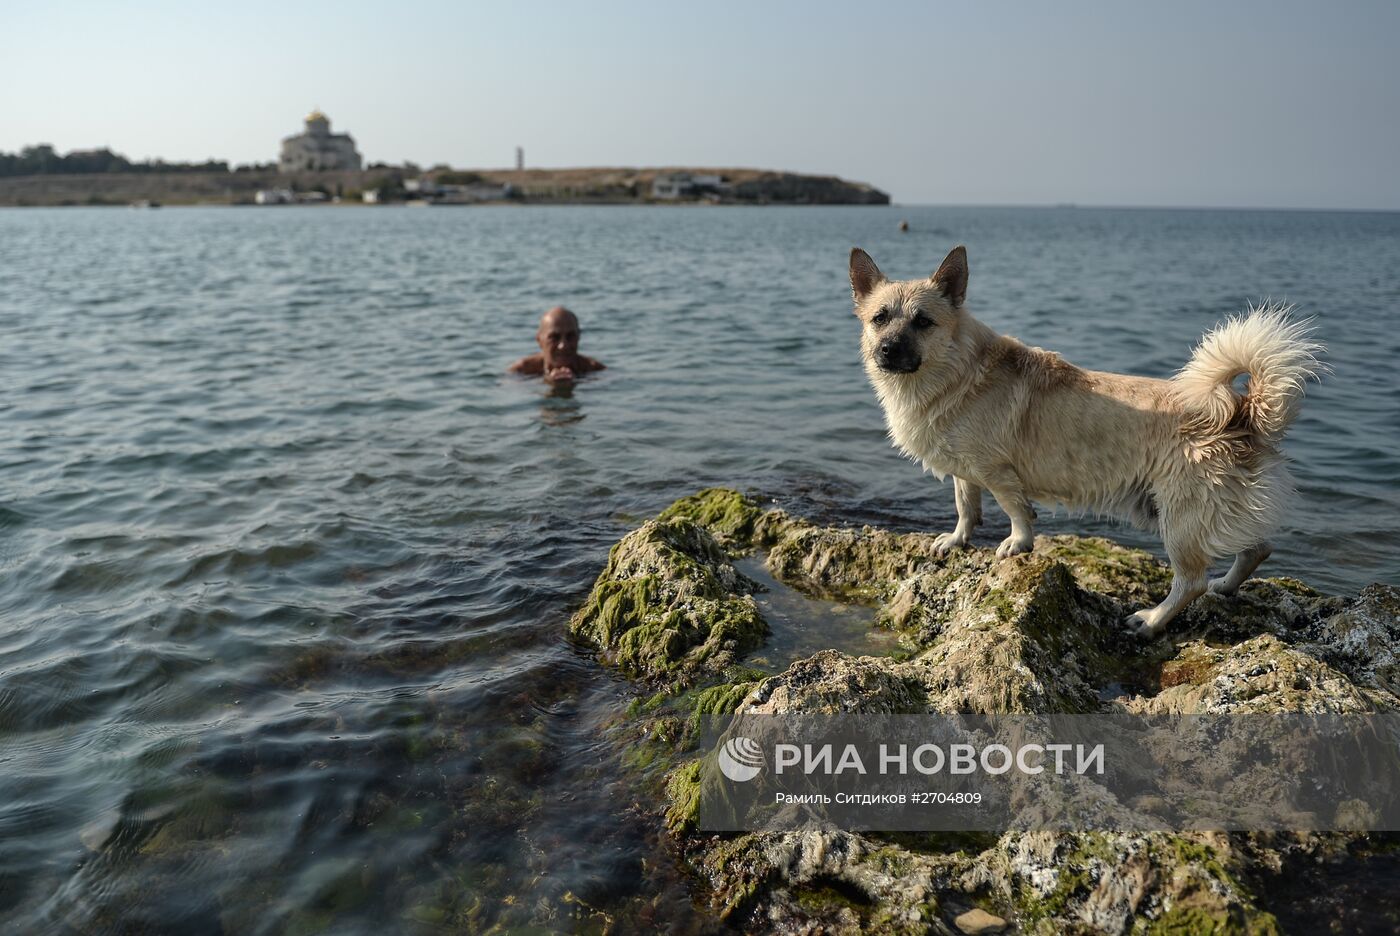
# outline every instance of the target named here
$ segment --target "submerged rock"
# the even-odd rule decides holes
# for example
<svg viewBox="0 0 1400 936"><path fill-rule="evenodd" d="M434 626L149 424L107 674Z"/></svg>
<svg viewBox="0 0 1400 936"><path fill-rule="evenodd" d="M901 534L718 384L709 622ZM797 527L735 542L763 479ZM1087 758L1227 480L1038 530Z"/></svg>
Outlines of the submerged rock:
<svg viewBox="0 0 1400 936"><path fill-rule="evenodd" d="M955 918L954 923L958 930L968 936L982 936L986 934L1001 933L1006 927L1008 922L979 908L975 908L962 914Z"/></svg>
<svg viewBox="0 0 1400 936"><path fill-rule="evenodd" d="M634 738L647 747L632 759L664 777L665 823L717 916L748 931L930 933L988 932L1057 933L1278 933L1307 894L1291 894L1286 875L1323 861L1364 863L1385 852L1386 836L1303 833L1282 834L1051 832L877 834L840 831L707 835L694 831L700 775L689 730L697 713L1197 713L1274 712L1358 713L1400 710L1400 589L1373 584L1354 599L1327 597L1292 579L1252 580L1235 597L1205 596L1186 610L1159 641L1144 643L1121 628L1123 616L1164 596L1171 572L1147 553L1097 538L1039 537L1031 554L998 561L988 549L936 555L932 536L816 526L726 489L709 489L681 500L622 540L569 629L598 650L602 662L662 690L629 711ZM858 657L826 649L769 676L735 668L765 641L769 629L751 595L757 586L734 568L731 559L762 550L773 578L811 595L879 604L875 625L900 633L906 652L890 657Z"/></svg>

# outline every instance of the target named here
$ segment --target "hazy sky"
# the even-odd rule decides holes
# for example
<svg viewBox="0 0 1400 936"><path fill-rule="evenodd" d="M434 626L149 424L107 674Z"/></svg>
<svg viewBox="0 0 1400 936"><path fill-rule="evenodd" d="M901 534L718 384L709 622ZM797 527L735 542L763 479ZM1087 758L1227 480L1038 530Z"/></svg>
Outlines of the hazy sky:
<svg viewBox="0 0 1400 936"><path fill-rule="evenodd" d="M625 165L749 166L834 174L878 185L900 202L1400 208L1400 2L928 3L448 3L224 3L6 2L0 25L0 151L46 141L62 150L107 146L132 158L274 160L282 137L299 131L304 113L317 106L354 137L367 160L476 167L510 166L518 143L532 166Z"/></svg>

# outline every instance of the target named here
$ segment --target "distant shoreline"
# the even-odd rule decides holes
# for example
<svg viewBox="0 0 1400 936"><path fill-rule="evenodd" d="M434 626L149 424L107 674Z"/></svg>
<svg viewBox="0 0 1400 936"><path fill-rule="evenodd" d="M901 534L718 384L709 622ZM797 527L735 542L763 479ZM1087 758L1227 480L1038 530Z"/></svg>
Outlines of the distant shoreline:
<svg viewBox="0 0 1400 936"><path fill-rule="evenodd" d="M1071 208L1057 204L933 202L891 202L884 204L846 207L891 207L903 209L965 209L1050 212L1055 211L1111 212L1134 211L1145 212L1295 214L1382 215L1400 215L1400 208L1341 208L1250 206L1189 206L1078 204ZM494 208L564 206L593 207L776 207L786 203L733 203L716 205L706 202L673 202L602 200L597 201L577 200L559 201L534 200L530 201L485 201L473 203L471 207L490 207ZM32 208L91 208L126 209L143 206L122 202L19 204L0 202L0 210ZM153 205L160 208L254 208L261 207L248 202L206 201L183 201ZM381 208L385 205L367 205L361 202L343 200L319 205L310 204L279 206L294 208L332 207L337 208ZM422 207L422 202L398 202L388 207Z"/></svg>
<svg viewBox="0 0 1400 936"><path fill-rule="evenodd" d="M381 203L401 203L429 199L438 204L473 205L502 202L528 204L740 204L889 205L890 195L870 185L829 176L752 169L600 168L511 170L457 170L383 166L357 171L336 171L284 174L269 170L218 172L52 174L0 177L0 207L123 206L144 202L162 205L253 205L262 193L295 201L314 198L321 203L361 203L369 191ZM671 179L700 179L698 184L666 185Z"/></svg>

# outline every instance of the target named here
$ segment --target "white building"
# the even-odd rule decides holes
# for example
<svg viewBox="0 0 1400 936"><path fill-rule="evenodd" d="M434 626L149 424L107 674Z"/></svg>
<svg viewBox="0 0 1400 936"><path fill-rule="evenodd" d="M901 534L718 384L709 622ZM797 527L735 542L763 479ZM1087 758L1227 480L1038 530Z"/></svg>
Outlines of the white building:
<svg viewBox="0 0 1400 936"><path fill-rule="evenodd" d="M356 150L353 138L348 134L331 134L329 117L317 110L305 117L305 132L282 140L279 172L286 173L305 171L336 170L360 170L362 166L361 156Z"/></svg>
<svg viewBox="0 0 1400 936"><path fill-rule="evenodd" d="M655 176L651 193L653 198L670 200L707 193L721 193L726 187L722 176L710 174L672 173Z"/></svg>
<svg viewBox="0 0 1400 936"><path fill-rule="evenodd" d="M272 205L291 204L295 202L295 195L290 189L275 189L271 190L260 190L255 193L254 202L259 205Z"/></svg>

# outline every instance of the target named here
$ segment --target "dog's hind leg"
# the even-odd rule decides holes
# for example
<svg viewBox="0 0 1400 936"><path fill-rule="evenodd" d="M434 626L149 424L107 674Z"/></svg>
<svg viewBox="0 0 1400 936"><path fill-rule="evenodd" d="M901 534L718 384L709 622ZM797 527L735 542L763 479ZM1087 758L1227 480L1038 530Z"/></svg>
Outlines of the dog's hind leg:
<svg viewBox="0 0 1400 936"><path fill-rule="evenodd" d="M1167 597L1156 607L1139 611L1128 617L1125 623L1130 630L1147 639L1157 637L1169 622L1183 609L1206 591L1208 559L1203 552L1169 543L1167 549L1173 572L1173 580Z"/></svg>
<svg viewBox="0 0 1400 936"><path fill-rule="evenodd" d="M982 489L974 483L955 477L955 500L958 516L958 521L954 531L937 536L934 543L934 549L937 555L942 556L954 549L964 548L968 545L973 529L982 523Z"/></svg>
<svg viewBox="0 0 1400 936"><path fill-rule="evenodd" d="M1033 523L1036 513L1025 494L1020 480L1013 469L1008 467L996 473L994 477L986 477L982 479L998 504L1007 515L1011 523L1011 534L999 546L996 552L997 558L1004 558L1031 551L1034 543Z"/></svg>
<svg viewBox="0 0 1400 936"><path fill-rule="evenodd" d="M1272 547L1266 541L1237 553L1232 566L1225 576L1210 581L1208 587L1211 592L1223 595L1234 595L1241 585L1251 576L1261 563L1271 555Z"/></svg>

